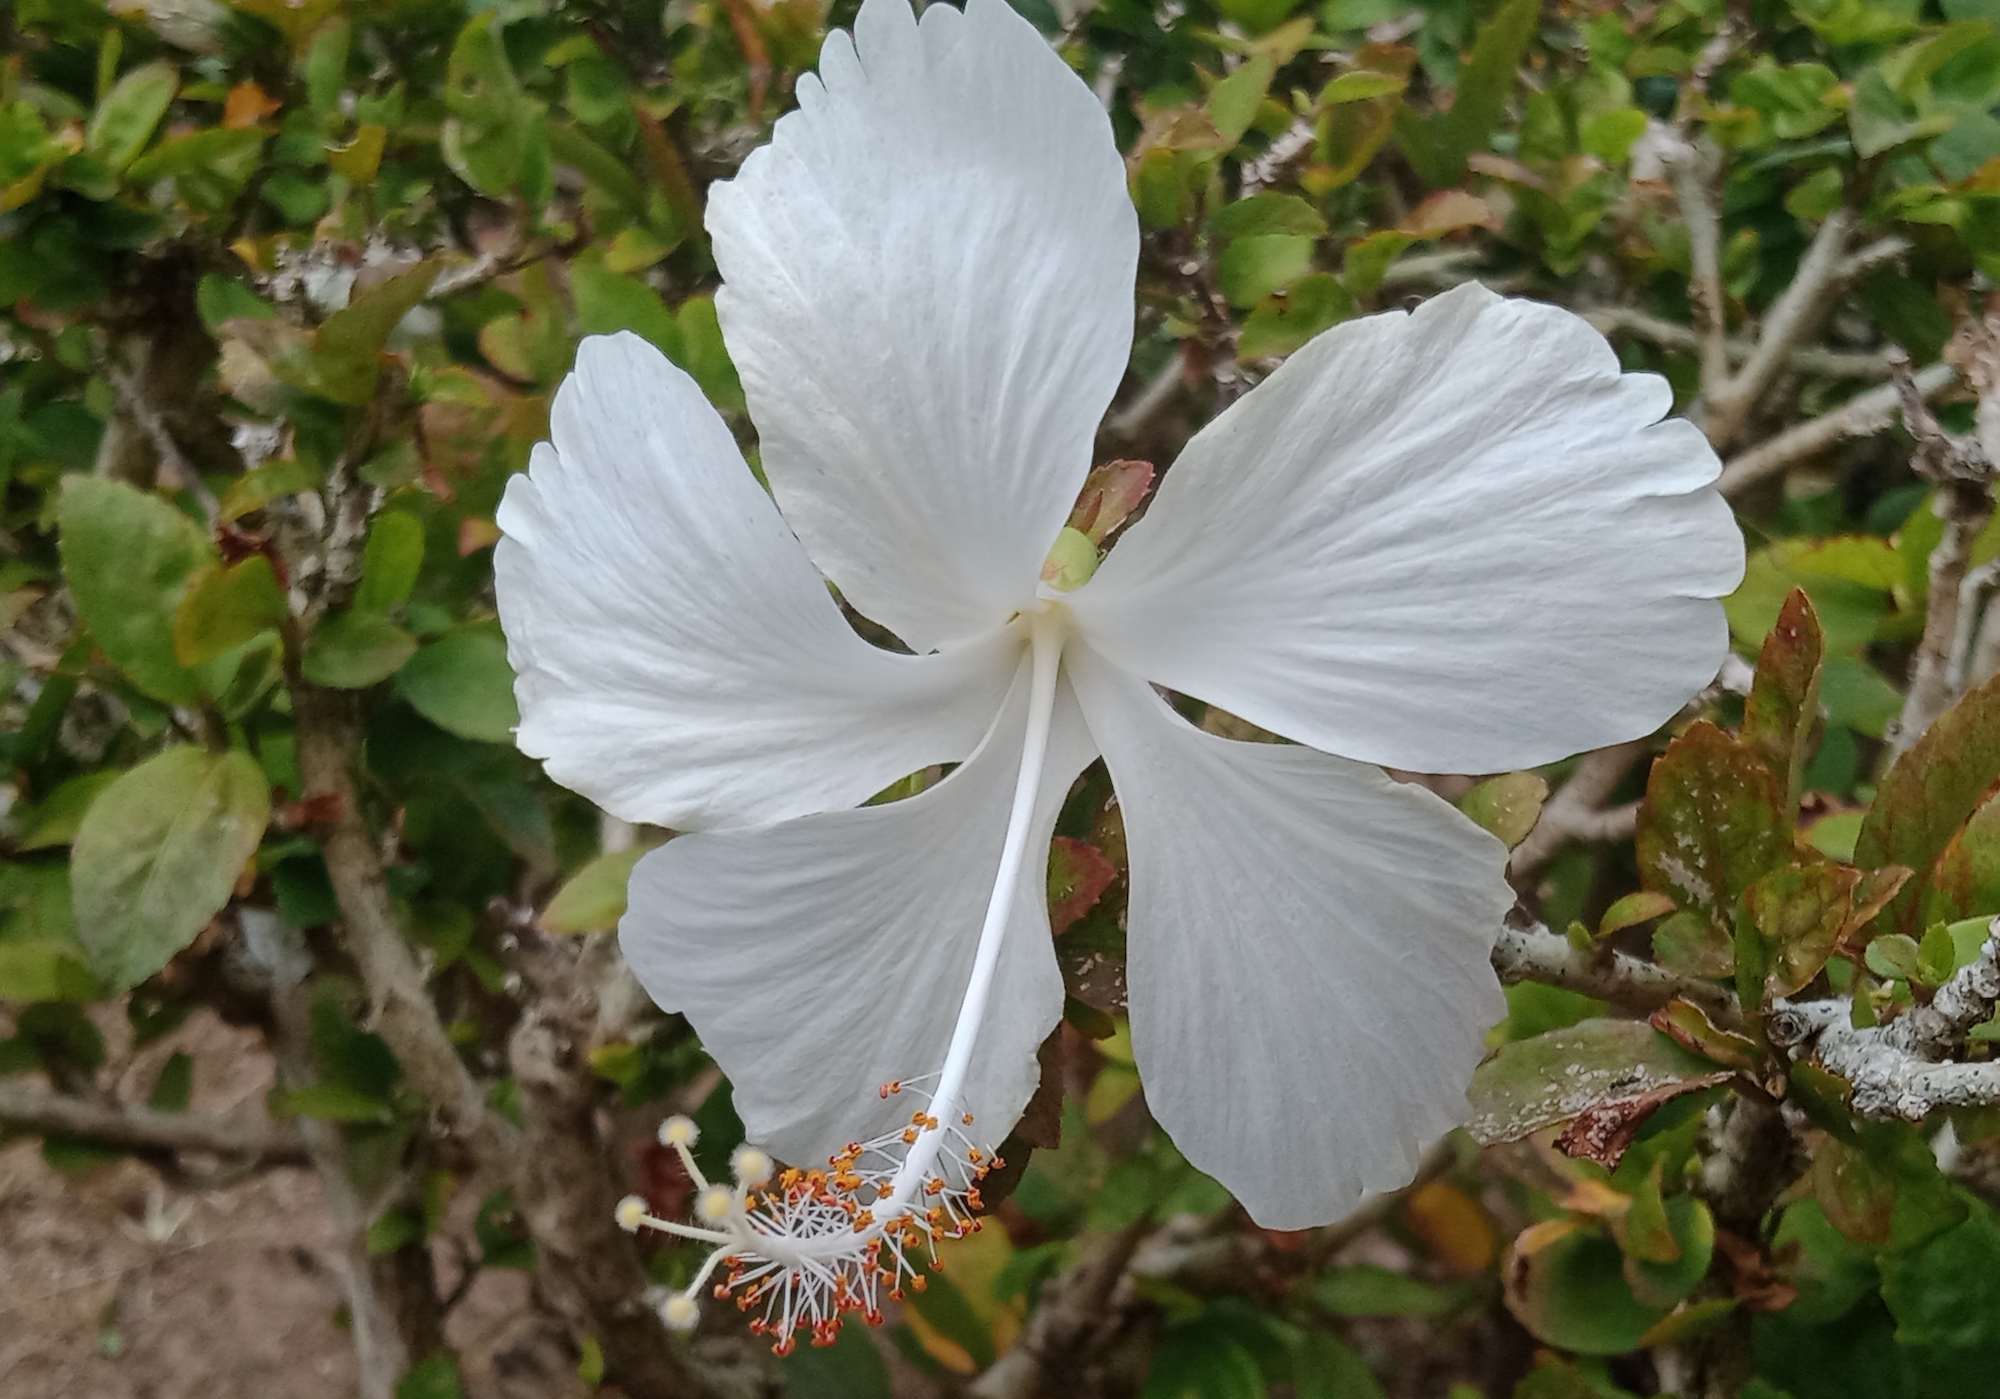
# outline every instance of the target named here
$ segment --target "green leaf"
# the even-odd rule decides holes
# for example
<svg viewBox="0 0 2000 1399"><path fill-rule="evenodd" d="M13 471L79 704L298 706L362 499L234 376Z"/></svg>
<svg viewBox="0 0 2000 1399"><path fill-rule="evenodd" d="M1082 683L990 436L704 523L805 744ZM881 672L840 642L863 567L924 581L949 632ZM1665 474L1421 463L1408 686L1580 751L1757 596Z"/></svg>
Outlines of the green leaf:
<svg viewBox="0 0 2000 1399"><path fill-rule="evenodd" d="M1357 69L1340 75L1330 81L1322 88L1317 100L1319 106L1324 106L1395 95L1403 92L1408 84L1408 76Z"/></svg>
<svg viewBox="0 0 2000 1399"><path fill-rule="evenodd" d="M213 566L199 573L176 612L173 624L173 645L177 661L190 668L221 657L290 620L289 606L268 558L259 553L229 567Z"/></svg>
<svg viewBox="0 0 2000 1399"><path fill-rule="evenodd" d="M1688 1297L1709 1271L1715 1240L1715 1222L1706 1204L1685 1194L1666 1201L1660 1223L1671 1244L1672 1256L1664 1258L1636 1257L1629 1248L1622 1272L1635 1298L1647 1306L1672 1307ZM1657 1199L1657 1186L1651 1188Z"/></svg>
<svg viewBox="0 0 2000 1399"><path fill-rule="evenodd" d="M1473 1110L1466 1129L1481 1144L1511 1141L1571 1119L1599 1105L1634 1100L1664 1089L1705 1086L1720 1080L1716 1065L1692 1053L1643 1022L1595 1018L1506 1045L1476 1070L1468 1095Z"/></svg>
<svg viewBox="0 0 2000 1399"><path fill-rule="evenodd" d="M1379 289L1389 268L1395 260L1415 239L1414 235L1400 230L1380 230L1348 244L1343 254L1342 279L1348 291L1355 296L1370 296Z"/></svg>
<svg viewBox="0 0 2000 1399"><path fill-rule="evenodd" d="M63 568L83 620L103 652L146 693L169 704L184 705L222 689L234 664L197 673L179 664L173 644L173 620L191 572L214 557L202 528L167 502L117 481L74 474L64 479L58 517Z"/></svg>
<svg viewBox="0 0 2000 1399"><path fill-rule="evenodd" d="M100 102L86 129L83 153L115 176L124 172L145 147L173 99L179 84L177 69L163 61L155 61L127 73Z"/></svg>
<svg viewBox="0 0 2000 1399"><path fill-rule="evenodd" d="M684 351L677 322L656 291L637 279L598 267L580 266L572 269L571 280L579 326L585 334L607 334L626 329L638 333L678 363Z"/></svg>
<svg viewBox="0 0 2000 1399"><path fill-rule="evenodd" d="M1221 1326L1200 1320L1168 1329L1155 1347L1140 1399L1265 1399L1266 1386L1255 1356Z"/></svg>
<svg viewBox="0 0 2000 1399"><path fill-rule="evenodd" d="M415 1366L395 1386L395 1399L463 1399L463 1391L455 1359L450 1354L441 1352L430 1356Z"/></svg>
<svg viewBox="0 0 2000 1399"><path fill-rule="evenodd" d="M1399 110L1396 121L1396 138L1425 182L1435 190L1457 185L1469 154L1488 149L1519 77L1522 58L1540 15L1540 0L1507 0L1479 30L1469 60L1462 69L1450 111L1421 120L1406 110Z"/></svg>
<svg viewBox="0 0 2000 1399"><path fill-rule="evenodd" d="M0 938L0 998L24 1004L36 1002L62 1002L86 1004L98 999L101 993L97 978L79 957L74 945L49 939Z"/></svg>
<svg viewBox="0 0 2000 1399"><path fill-rule="evenodd" d="M1882 929L1914 936L1923 930L1922 913L1933 870L1950 842L2000 778L2000 676L1968 692L1898 759L1882 780L1855 843L1855 864L1867 869L1896 863L1916 872L1885 909L1878 924Z"/></svg>
<svg viewBox="0 0 2000 1399"><path fill-rule="evenodd" d="M1296 196L1276 193L1262 193L1228 204L1212 218L1211 225L1216 236L1225 239L1265 235L1303 235L1315 237L1326 235L1327 227L1324 217L1308 202Z"/></svg>
<svg viewBox="0 0 2000 1399"><path fill-rule="evenodd" d="M302 665L303 675L313 684L342 689L359 689L375 685L398 673L417 653L416 638L379 613L356 609L321 620L308 642Z"/></svg>
<svg viewBox="0 0 2000 1399"><path fill-rule="evenodd" d="M149 1107L157 1110L179 1112L186 1111L191 1099L193 1080L193 1061L187 1053L176 1050L162 1065L147 1101Z"/></svg>
<svg viewBox="0 0 2000 1399"><path fill-rule="evenodd" d="M851 1325L844 1328L830 1347L803 1345L778 1361L777 1369L783 1375L785 1399L893 1399L895 1392L886 1363L864 1327Z"/></svg>
<svg viewBox="0 0 2000 1399"><path fill-rule="evenodd" d="M1790 820L1781 803L1773 776L1754 752L1707 721L1697 721L1676 738L1652 768L1638 818L1637 856L1642 887L1671 896L1680 910L1698 912L1720 927L1733 926L1736 901L1760 875L1791 861Z"/></svg>
<svg viewBox="0 0 2000 1399"><path fill-rule="evenodd" d="M1307 235L1258 235L1231 240L1217 260L1217 276L1222 292L1233 306L1250 307L1283 290L1311 271L1316 240Z"/></svg>
<svg viewBox="0 0 2000 1399"><path fill-rule="evenodd" d="M72 841L86 811L99 795L121 775L118 769L108 769L80 775L63 782L41 801L30 804L17 804L11 814L20 833L15 848L24 852L68 845Z"/></svg>
<svg viewBox="0 0 2000 1399"><path fill-rule="evenodd" d="M965 1351L980 1370L993 1364L995 1352L991 1331L954 1282L940 1273L932 1273L922 1291L912 1290L905 1304L911 1307L942 1336Z"/></svg>
<svg viewBox="0 0 2000 1399"><path fill-rule="evenodd" d="M1915 982L1921 980L1923 969L1923 958L1919 943L1907 935L1896 933L1878 937L1868 945L1865 956L1869 969L1885 979Z"/></svg>
<svg viewBox="0 0 2000 1399"><path fill-rule="evenodd" d="M320 472L298 458L282 458L263 464L234 481L221 499L219 513L224 521L235 520L278 499L317 489L321 483Z"/></svg>
<svg viewBox="0 0 2000 1399"><path fill-rule="evenodd" d="M1817 712L1824 639L1815 610L1803 589L1793 590L1761 650L1741 729L1740 740L1763 760L1786 795L1788 808L1797 803L1812 728Z"/></svg>
<svg viewBox="0 0 2000 1399"><path fill-rule="evenodd" d="M362 576L352 604L357 612L385 613L408 599L419 575L424 553L424 534L422 525L413 515L394 510L375 517L364 551Z"/></svg>
<svg viewBox="0 0 2000 1399"><path fill-rule="evenodd" d="M422 301L441 269L436 262L425 262L356 296L346 307L330 316L317 330L313 358L316 381L312 390L336 402L353 405L366 404L373 395L387 338L407 313Z"/></svg>
<svg viewBox="0 0 2000 1399"><path fill-rule="evenodd" d="M1585 1355L1613 1355L1636 1349L1647 1332L1667 1315L1667 1308L1646 1305L1635 1297L1624 1275L1625 1257L1612 1239L1586 1228L1566 1232L1523 1235L1524 1241L1540 1245L1526 1250L1518 1243L1510 1264L1504 1271L1506 1305L1532 1334L1550 1344Z"/></svg>
<svg viewBox="0 0 2000 1399"><path fill-rule="evenodd" d="M1951 922L1973 917L2000 914L2000 795L1986 799L1950 841L1936 864L1923 917Z"/></svg>
<svg viewBox="0 0 2000 1399"><path fill-rule="evenodd" d="M1862 876L1859 870L1830 864L1788 865L1760 877L1745 894L1750 919L1765 943L1765 998L1794 995L1813 980L1839 945L1853 911L1853 896Z"/></svg>
<svg viewBox="0 0 2000 1399"><path fill-rule="evenodd" d="M544 910L537 923L544 931L557 934L572 934L614 930L626 908L629 877L638 860L648 853L644 848L635 847L627 850L604 854L590 861L564 884Z"/></svg>
<svg viewBox="0 0 2000 1399"><path fill-rule="evenodd" d="M202 276L197 287L197 309L204 325L213 335L226 322L233 319L275 319L275 312L272 306L243 283L210 271Z"/></svg>
<svg viewBox="0 0 2000 1399"><path fill-rule="evenodd" d="M1546 780L1531 772L1513 772L1489 779L1468 791L1458 801L1459 808L1478 825L1500 839L1511 849L1517 846L1535 826L1549 791Z"/></svg>
<svg viewBox="0 0 2000 1399"><path fill-rule="evenodd" d="M421 1240L423 1236L422 1223L412 1212L401 1210L392 1210L380 1215L370 1226L366 1235L366 1247L370 1256L381 1256L394 1253Z"/></svg>
<svg viewBox="0 0 2000 1399"><path fill-rule="evenodd" d="M1312 1284L1312 1297L1318 1304L1334 1314L1345 1317L1438 1315L1456 1308L1460 1299L1450 1292L1381 1265L1363 1263L1330 1268Z"/></svg>
<svg viewBox="0 0 2000 1399"><path fill-rule="evenodd" d="M1216 84L1209 94L1206 110L1226 149L1235 147L1249 129L1267 95L1275 73L1274 65L1268 57L1251 58Z"/></svg>
<svg viewBox="0 0 2000 1399"><path fill-rule="evenodd" d="M420 714L447 731L464 738L509 745L520 715L513 694L514 675L507 660L505 643L490 631L465 629L424 647L397 673L397 690Z"/></svg>
<svg viewBox="0 0 2000 1399"><path fill-rule="evenodd" d="M1354 300L1338 277L1324 272L1307 274L1290 285L1284 292L1272 295L1251 311L1246 319L1238 345L1239 356L1247 360L1282 356L1292 353L1323 331L1355 314Z"/></svg>
<svg viewBox="0 0 2000 1399"><path fill-rule="evenodd" d="M83 820L73 848L71 882L79 936L97 973L114 990L126 990L151 976L188 945L227 902L238 877L261 840L269 816L269 788L260 766L243 752L215 754L191 746L171 747L127 772L95 801Z"/></svg>
<svg viewBox="0 0 2000 1399"><path fill-rule="evenodd" d="M1854 86L1854 95L1848 112L1849 126L1856 153L1865 159L1915 141L1938 135L1952 127L1953 117L1944 113L1921 114L1896 93L1879 69L1871 68L1861 74Z"/></svg>
<svg viewBox="0 0 2000 1399"><path fill-rule="evenodd" d="M145 189L171 177L178 195L192 207L207 212L224 212L240 195L258 169L268 134L258 129L211 129L167 138L133 164L127 174L128 183Z"/></svg>

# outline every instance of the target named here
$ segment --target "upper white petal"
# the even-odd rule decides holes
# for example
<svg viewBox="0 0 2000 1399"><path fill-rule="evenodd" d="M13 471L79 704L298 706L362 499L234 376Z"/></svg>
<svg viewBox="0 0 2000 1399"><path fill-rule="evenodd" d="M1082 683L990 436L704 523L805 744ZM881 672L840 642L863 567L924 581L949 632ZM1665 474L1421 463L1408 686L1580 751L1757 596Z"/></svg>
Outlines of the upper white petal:
<svg viewBox="0 0 2000 1399"><path fill-rule="evenodd" d="M1081 650L1071 652L1071 677L1112 776L1126 828L1131 878L1127 979L1134 1053L1150 1108L1189 1160L1227 1185L1261 1226L1288 1229L1319 1225L1351 1213L1366 1192L1407 1184L1423 1146L1465 1118L1465 1088L1482 1053L1482 1035L1506 1010L1488 955L1513 897L1504 880L1505 848L1428 790L1392 782L1380 770L1293 745L1231 742L1192 728L1145 684Z"/></svg>
<svg viewBox="0 0 2000 1399"><path fill-rule="evenodd" d="M1088 470L1094 432L1126 366L1132 335L1138 229L1109 120L1086 86L1004 0L971 0L964 12L936 3L916 22L905 0L865 0L854 33L829 35L817 76L799 80L799 110L778 122L772 143L750 155L737 179L712 188L707 217L724 283L717 307L760 437L763 466L786 516L816 561L855 606L920 649L984 631L1033 598L1041 564Z"/></svg>
<svg viewBox="0 0 2000 1399"><path fill-rule="evenodd" d="M1605 339L1572 313L1465 285L1418 308L1346 323L1317 338L1199 434L1168 473L1154 503L1070 604L1093 645L1131 671L1220 705L1272 731L1350 757L1421 771L1486 772L1533 765L1652 731L1716 674L1728 640L1719 602L1741 578L1744 546L1727 505L1712 486L1719 464L1697 428L1683 420L1660 421L1672 397L1655 375L1623 375Z"/></svg>
<svg viewBox="0 0 2000 1399"><path fill-rule="evenodd" d="M626 820L685 829L758 822L854 804L927 763L959 759L975 745L1011 680L1019 644L1002 636L947 656L904 656L874 648L856 635L745 464L727 428L690 378L645 341L628 333L587 339L553 406L553 443L537 447L529 471L510 482L499 512L496 584L522 718L516 741L556 779Z"/></svg>
<svg viewBox="0 0 2000 1399"><path fill-rule="evenodd" d="M641 860L634 871L619 941L634 972L659 1005L685 1014L731 1082L749 1137L796 1164L813 1165L844 1145L904 1122L920 1101L880 1098L879 1084L934 1072L944 1059L998 865L1025 735L1028 672L1025 665L1004 709L978 751L939 785L901 802L803 818L761 830L682 836ZM1059 692L1029 848L1035 855L1024 865L962 1102L977 1118L971 1135L995 1145L1010 1129L1037 1083L1036 1049L1061 1017L1063 991L1047 920L1047 850L1058 808L1076 774L1096 755L1066 685Z"/></svg>

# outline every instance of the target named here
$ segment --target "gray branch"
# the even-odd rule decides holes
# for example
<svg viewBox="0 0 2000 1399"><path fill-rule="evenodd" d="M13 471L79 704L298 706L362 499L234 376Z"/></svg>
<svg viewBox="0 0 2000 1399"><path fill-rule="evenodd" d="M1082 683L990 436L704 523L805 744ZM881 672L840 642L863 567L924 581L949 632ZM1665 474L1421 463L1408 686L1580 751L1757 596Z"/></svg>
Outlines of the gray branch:
<svg viewBox="0 0 2000 1399"><path fill-rule="evenodd" d="M142 1106L99 1102L0 1082L0 1122L11 1128L39 1133L84 1137L128 1148L201 1153L230 1158L246 1158L271 1164L303 1164L307 1159L305 1145L296 1127L286 1123L168 1111Z"/></svg>

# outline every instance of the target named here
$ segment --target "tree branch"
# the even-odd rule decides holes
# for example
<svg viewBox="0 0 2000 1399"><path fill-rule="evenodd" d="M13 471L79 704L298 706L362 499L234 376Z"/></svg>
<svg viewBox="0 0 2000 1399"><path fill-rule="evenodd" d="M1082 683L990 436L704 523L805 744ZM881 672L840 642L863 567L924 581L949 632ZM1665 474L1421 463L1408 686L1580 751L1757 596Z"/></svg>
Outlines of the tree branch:
<svg viewBox="0 0 2000 1399"><path fill-rule="evenodd" d="M466 1143L480 1163L507 1180L517 1176L519 1134L487 1106L484 1091L464 1065L438 1018L423 974L396 918L379 854L361 808L354 772L362 741L352 695L307 684L287 658L300 771L307 800L324 799L324 808L336 813L320 834L324 857L342 917L346 945L355 960L375 1013L375 1027L396 1055L415 1091L437 1111L445 1128Z"/></svg>
<svg viewBox="0 0 2000 1399"><path fill-rule="evenodd" d="M1513 852L1508 869L1509 877L1519 886L1548 862L1565 844L1574 839L1615 840L1629 836L1636 822L1636 807L1619 808L1615 814L1601 808L1649 746L1647 740L1638 740L1587 753L1580 759L1567 781L1544 805L1534 827Z"/></svg>
<svg viewBox="0 0 2000 1399"><path fill-rule="evenodd" d="M1691 264L1689 291L1701 364L1701 398L1706 403L1724 392L1731 376L1727 350L1726 303L1720 268L1720 224L1710 184L1709 163L1693 143L1683 139L1665 161L1689 240Z"/></svg>
<svg viewBox="0 0 2000 1399"><path fill-rule="evenodd" d="M1858 394L1841 407L1796 426L1728 460L1716 485L1726 497L1736 497L1760 482L1847 439L1879 433L1893 424L1898 401L1897 388L1885 384ZM1915 387L1926 400L1934 399L1958 380L1953 368L1941 363L1927 366L1914 376Z"/></svg>
<svg viewBox="0 0 2000 1399"><path fill-rule="evenodd" d="M1907 356L1898 351L1890 363L1903 421L1917 445L1911 462L1916 474L1938 486L1932 507L1943 521L1943 533L1928 562L1929 589L1924 630L1914 653L1904 708L1888 738L1892 759L1907 750L1954 701L1952 670L1959 637L1959 608L1972 545L1994 512L1992 485L1995 467L1976 438L1947 433L1931 411L1911 373Z"/></svg>
<svg viewBox="0 0 2000 1399"><path fill-rule="evenodd" d="M1580 951L1566 939L1539 925L1525 929L1503 927L1492 953L1492 964L1503 983L1535 981L1590 995L1631 1011L1651 1011L1678 997L1700 1006L1719 1026L1740 1027L1744 1021L1735 996L1714 982L1678 975L1638 958L1608 950L1593 954Z"/></svg>
<svg viewBox="0 0 2000 1399"><path fill-rule="evenodd" d="M1833 211L1820 226L1799 265L1796 274L1765 315L1756 347L1739 371L1712 392L1704 387L1702 424L1711 442L1720 449L1735 440L1753 411L1791 356L1820 326L1844 290L1854 261L1845 255L1848 242L1859 216L1844 206Z"/></svg>
<svg viewBox="0 0 2000 1399"><path fill-rule="evenodd" d="M1771 1040L1797 1061L1809 1056L1853 1085L1852 1110L1863 1117L1918 1121L1940 1107L2000 1106L2000 1060L1980 1063L1941 1062L1961 1048L1972 1028L1991 1018L2000 999L2000 920L1996 920L1979 955L1938 989L1927 1006L1916 1007L1884 1025L1854 1028L1846 999L1784 1004L1774 1009L1767 1023Z"/></svg>
<svg viewBox="0 0 2000 1399"><path fill-rule="evenodd" d="M1638 336L1664 348L1694 353L1700 346L1694 329L1629 307L1605 305L1586 308L1579 313L1595 328L1608 335L1622 331ZM1886 356L1880 352L1831 350L1803 344L1791 350L1787 362L1790 368L1801 373L1834 378L1882 380L1888 377L1889 368ZM1727 352L1732 362L1743 363L1757 351L1756 342L1734 337L1727 342Z"/></svg>
<svg viewBox="0 0 2000 1399"><path fill-rule="evenodd" d="M164 1111L144 1106L92 1101L58 1093L40 1091L0 1082L0 1123L24 1131L84 1137L120 1146L251 1159L270 1164L306 1164L308 1151L297 1128L292 1124L182 1112Z"/></svg>

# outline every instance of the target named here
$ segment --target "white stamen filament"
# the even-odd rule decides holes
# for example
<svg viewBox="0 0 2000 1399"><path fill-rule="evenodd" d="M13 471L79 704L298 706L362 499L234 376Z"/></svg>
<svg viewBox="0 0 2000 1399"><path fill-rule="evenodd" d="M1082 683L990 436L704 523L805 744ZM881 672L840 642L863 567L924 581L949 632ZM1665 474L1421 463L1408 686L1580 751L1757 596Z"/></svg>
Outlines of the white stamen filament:
<svg viewBox="0 0 2000 1399"><path fill-rule="evenodd" d="M712 1228L669 1222L645 1213L636 1198L620 1204L620 1223L717 1245L689 1286L666 1302L662 1316L677 1328L691 1324L691 1300L722 1263L734 1265L716 1295L736 1294L740 1308L766 1303L752 1329L776 1334L779 1353L790 1350L793 1330L810 1326L815 1344L830 1344L844 1310L861 1311L870 1322L881 1320L876 1298L881 1283L898 1299L903 1279L920 1290L925 1280L915 1269L915 1250L922 1247L936 1267L935 1243L977 1229L978 1181L999 1161L959 1129L973 1119L961 1102L1029 848L1051 732L1060 658L1067 630L1061 607L1046 606L1026 616L1031 658L1029 706L1021 758L1001 854L967 983L929 1109L914 1114L909 1125L834 1155L828 1172L785 1171L770 1191L759 1194L771 1170L768 1156L754 1148L739 1148L732 1162L739 1176L733 1192L709 1183L693 1160L694 1124L681 1117L662 1125L660 1140L675 1149L695 1188L698 1214ZM883 1086L883 1096L904 1091L899 1083ZM947 1144L964 1148L939 1162Z"/></svg>

